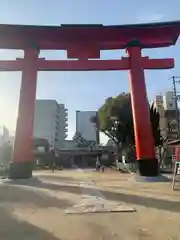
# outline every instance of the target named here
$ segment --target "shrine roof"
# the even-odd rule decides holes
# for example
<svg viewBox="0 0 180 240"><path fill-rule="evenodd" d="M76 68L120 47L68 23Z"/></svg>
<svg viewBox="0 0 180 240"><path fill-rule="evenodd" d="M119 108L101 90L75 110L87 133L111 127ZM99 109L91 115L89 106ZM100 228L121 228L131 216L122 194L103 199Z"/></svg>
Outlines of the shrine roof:
<svg viewBox="0 0 180 240"><path fill-rule="evenodd" d="M121 49L126 48L129 43L135 40L141 42L143 48L149 48L164 47L174 45L179 36L180 30L180 21L174 21L170 22L151 23L143 24L137 24L121 25L105 26L100 24L90 25L72 25L50 26L42 26L20 25L12 25L0 24L0 48L15 49L22 49L27 48L29 44L34 45L41 49L62 49L66 50L72 46L92 47L92 46L101 50L116 49Z"/></svg>

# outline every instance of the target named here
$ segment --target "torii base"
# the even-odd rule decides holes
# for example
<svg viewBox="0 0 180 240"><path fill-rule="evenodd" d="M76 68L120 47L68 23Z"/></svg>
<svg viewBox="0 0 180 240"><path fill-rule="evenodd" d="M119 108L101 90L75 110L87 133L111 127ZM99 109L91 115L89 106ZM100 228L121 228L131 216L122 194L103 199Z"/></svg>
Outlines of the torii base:
<svg viewBox="0 0 180 240"><path fill-rule="evenodd" d="M28 162L20 163L13 162L10 164L9 177L11 179L24 179L31 178L32 176L33 163L32 162Z"/></svg>
<svg viewBox="0 0 180 240"><path fill-rule="evenodd" d="M137 170L138 168L137 172L140 176L151 177L155 177L159 175L159 167L158 160L156 159L139 159L141 160L137 160Z"/></svg>

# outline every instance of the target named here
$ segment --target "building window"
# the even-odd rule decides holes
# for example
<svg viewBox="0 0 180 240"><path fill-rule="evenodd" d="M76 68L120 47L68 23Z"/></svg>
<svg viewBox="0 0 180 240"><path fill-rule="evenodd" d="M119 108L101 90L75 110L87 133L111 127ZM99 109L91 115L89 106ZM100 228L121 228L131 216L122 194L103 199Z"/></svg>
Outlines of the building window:
<svg viewBox="0 0 180 240"><path fill-rule="evenodd" d="M176 139L177 137L177 133L169 133L168 135L168 139Z"/></svg>
<svg viewBox="0 0 180 240"><path fill-rule="evenodd" d="M174 130L175 129L177 129L177 124L176 123L172 123L171 125L170 123L170 128Z"/></svg>

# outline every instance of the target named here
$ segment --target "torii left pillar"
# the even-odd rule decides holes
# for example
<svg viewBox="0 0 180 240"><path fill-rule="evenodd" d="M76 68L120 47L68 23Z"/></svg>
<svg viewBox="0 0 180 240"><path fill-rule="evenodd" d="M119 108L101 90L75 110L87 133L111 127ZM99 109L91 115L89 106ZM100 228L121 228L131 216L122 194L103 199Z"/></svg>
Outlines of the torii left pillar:
<svg viewBox="0 0 180 240"><path fill-rule="evenodd" d="M32 176L33 158L32 152L33 146L33 134L34 118L35 102L36 96L37 74L37 65L38 53L37 49L32 48L24 49L24 59L22 59L23 64L22 77L19 105L17 124L16 129L16 133L13 152L12 157L12 161L10 166L10 170L9 177L13 179L22 178L29 178Z"/></svg>

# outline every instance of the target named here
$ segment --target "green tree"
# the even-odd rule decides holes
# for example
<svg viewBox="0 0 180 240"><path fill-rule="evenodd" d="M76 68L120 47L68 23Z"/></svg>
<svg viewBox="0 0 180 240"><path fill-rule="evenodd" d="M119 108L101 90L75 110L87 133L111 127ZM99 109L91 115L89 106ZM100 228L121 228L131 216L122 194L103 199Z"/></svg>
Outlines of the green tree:
<svg viewBox="0 0 180 240"><path fill-rule="evenodd" d="M134 134L132 126L133 122L132 119L132 115L130 99L130 95L128 94L123 93L118 96L113 98L108 98L103 105L98 111L98 117L95 116L91 118L91 121L97 125L99 125L99 130L102 132L111 139L112 139L114 143L118 146L124 146L130 144L134 144Z"/></svg>
<svg viewBox="0 0 180 240"><path fill-rule="evenodd" d="M159 125L160 118L159 114L157 110L154 106L154 104L152 104L150 108L150 117L152 129L154 140L154 145L157 147L163 145L163 137L162 139Z"/></svg>
<svg viewBox="0 0 180 240"><path fill-rule="evenodd" d="M133 120L131 104L131 98L129 93L122 93L116 97L108 98L102 106L98 111L98 117L92 117L90 120L98 126L100 131L113 140L117 147L118 152L127 151L132 148L135 144L134 139L134 135ZM159 125L159 114L155 109L154 105L151 105L150 110L150 117L155 144L155 146L161 145L161 139Z"/></svg>
<svg viewBox="0 0 180 240"><path fill-rule="evenodd" d="M165 160L166 162L166 155L168 151L168 137L161 136L161 132L160 130L159 124L160 118L159 113L158 113L156 108L152 105L150 110L150 114L152 126L153 134L155 142L155 145L157 148L158 153L159 167L163 167L164 163ZM169 131L172 131L171 126L171 121L169 121L168 124L167 128L168 128ZM166 129L161 129L162 130L168 130Z"/></svg>
<svg viewBox="0 0 180 240"><path fill-rule="evenodd" d="M92 148L96 146L96 142L94 141L89 141L83 138L81 134L81 133L76 132L74 136L73 135L73 139L76 143L76 146L80 148L85 148L89 147L90 149L91 152L92 150Z"/></svg>

